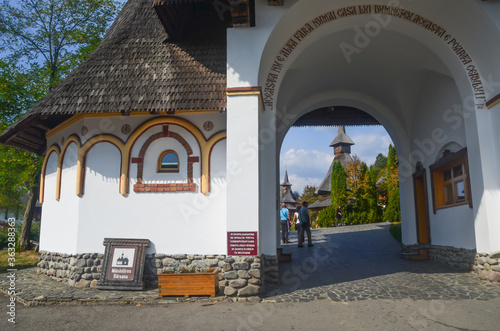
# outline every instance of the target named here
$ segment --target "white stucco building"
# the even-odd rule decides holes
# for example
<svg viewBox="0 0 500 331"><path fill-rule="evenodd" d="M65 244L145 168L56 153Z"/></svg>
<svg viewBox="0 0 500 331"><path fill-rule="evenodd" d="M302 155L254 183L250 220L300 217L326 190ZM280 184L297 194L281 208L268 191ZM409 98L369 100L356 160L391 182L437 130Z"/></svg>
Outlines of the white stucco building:
<svg viewBox="0 0 500 331"><path fill-rule="evenodd" d="M500 152L500 2L472 0L277 0L209 1L130 0L94 54L27 114L0 137L1 142L45 155L41 197L43 207L40 249L65 254L103 253L103 238L146 238L152 243L148 253L176 254L229 255L228 240L230 233L255 234L254 247L242 254L275 256L279 244L277 214L279 198L279 150L287 131L301 117L327 107L346 106L366 113L383 125L396 145L399 163L403 241L406 245L429 244L436 250L449 247L489 254L500 250ZM188 15L171 17L174 10ZM310 119L320 124L321 117Z"/></svg>

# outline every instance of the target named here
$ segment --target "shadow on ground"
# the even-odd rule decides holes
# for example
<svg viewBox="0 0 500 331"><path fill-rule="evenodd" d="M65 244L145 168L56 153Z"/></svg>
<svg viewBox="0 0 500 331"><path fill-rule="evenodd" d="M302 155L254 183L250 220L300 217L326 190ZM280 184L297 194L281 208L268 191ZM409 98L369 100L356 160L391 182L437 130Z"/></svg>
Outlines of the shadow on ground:
<svg viewBox="0 0 500 331"><path fill-rule="evenodd" d="M455 299L459 298L476 299L486 299L500 297L500 287L480 280L477 275L470 272L453 269L446 265L435 261L408 261L400 257L401 246L394 239L389 231L389 223L372 224L313 230L313 247L297 248L297 232L291 232L291 244L283 245L283 253L292 253L292 262L280 262L278 284L274 286L266 286L267 290L263 293L263 299L279 302L307 301L319 299L330 299L336 301L349 301L367 299Z"/></svg>

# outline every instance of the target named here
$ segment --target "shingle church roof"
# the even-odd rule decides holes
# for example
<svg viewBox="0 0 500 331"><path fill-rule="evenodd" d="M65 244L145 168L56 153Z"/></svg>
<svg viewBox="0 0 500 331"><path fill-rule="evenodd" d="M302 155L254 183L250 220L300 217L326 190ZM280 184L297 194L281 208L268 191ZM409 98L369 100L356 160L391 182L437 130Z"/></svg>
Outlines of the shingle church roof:
<svg viewBox="0 0 500 331"><path fill-rule="evenodd" d="M347 134L346 134L344 125L339 125L337 135L329 146L330 147L334 147L339 144L344 144L353 145L355 144Z"/></svg>
<svg viewBox="0 0 500 331"><path fill-rule="evenodd" d="M45 132L75 114L86 113L122 112L141 111L155 113L162 111L172 112L181 110L226 111L226 27L222 24L186 35L181 40L169 42L168 37L154 9L152 0L129 0L108 31L100 45L90 57L30 110L23 117L0 136L0 142L19 147L40 154L45 150Z"/></svg>

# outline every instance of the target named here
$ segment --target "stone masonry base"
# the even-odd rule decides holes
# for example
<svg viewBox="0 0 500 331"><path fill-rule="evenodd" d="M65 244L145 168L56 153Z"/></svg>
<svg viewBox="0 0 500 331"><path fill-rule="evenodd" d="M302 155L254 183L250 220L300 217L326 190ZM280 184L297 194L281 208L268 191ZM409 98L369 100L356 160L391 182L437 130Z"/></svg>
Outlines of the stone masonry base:
<svg viewBox="0 0 500 331"><path fill-rule="evenodd" d="M492 282L500 282L500 252L495 252L490 254L482 253L477 253L473 250L444 246L431 245L429 251L429 258L449 265L454 268L469 271L473 271L478 274L482 279L491 281Z"/></svg>
<svg viewBox="0 0 500 331"><path fill-rule="evenodd" d="M157 274L167 267L177 263L188 264L193 261L203 261L209 266L219 268L219 296L236 297L251 297L260 295L265 285L272 285L276 283L278 276L278 261L276 256L263 255L259 257L235 257L223 255L193 255L179 254L175 255L159 254L147 254L144 273L144 281L147 288L156 288L158 284ZM103 254L92 253L72 255L42 251L39 260L37 273L46 275L59 281L66 282L71 286L82 287L96 287L101 274L103 262Z"/></svg>

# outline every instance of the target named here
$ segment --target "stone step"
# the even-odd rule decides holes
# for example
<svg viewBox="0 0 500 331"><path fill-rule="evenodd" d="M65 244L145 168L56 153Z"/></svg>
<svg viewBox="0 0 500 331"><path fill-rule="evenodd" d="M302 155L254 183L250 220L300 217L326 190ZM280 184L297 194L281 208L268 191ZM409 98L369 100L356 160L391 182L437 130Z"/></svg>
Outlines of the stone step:
<svg viewBox="0 0 500 331"><path fill-rule="evenodd" d="M412 261L421 261L428 260L429 258L429 250L426 248L418 248L416 249L411 249L407 251L402 251L400 254L403 259L406 259Z"/></svg>

